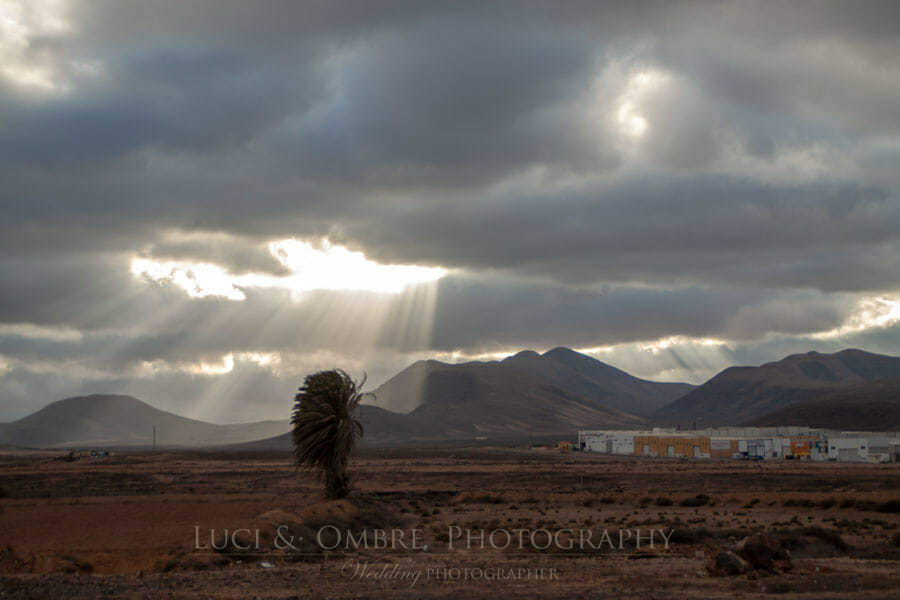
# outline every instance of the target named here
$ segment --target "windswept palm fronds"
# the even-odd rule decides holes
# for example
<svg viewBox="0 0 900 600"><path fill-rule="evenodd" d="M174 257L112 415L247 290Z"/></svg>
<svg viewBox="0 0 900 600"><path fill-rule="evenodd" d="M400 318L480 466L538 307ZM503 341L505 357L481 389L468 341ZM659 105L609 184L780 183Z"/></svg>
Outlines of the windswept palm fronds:
<svg viewBox="0 0 900 600"><path fill-rule="evenodd" d="M363 434L363 427L354 415L361 400L370 395L360 391L365 383L365 377L357 384L344 370L336 369L314 373L307 376L296 397L292 417L294 454L298 465L318 469L324 477L326 497L331 498L341 498L346 496L350 489L350 480L346 470L348 459L358 440Z"/></svg>

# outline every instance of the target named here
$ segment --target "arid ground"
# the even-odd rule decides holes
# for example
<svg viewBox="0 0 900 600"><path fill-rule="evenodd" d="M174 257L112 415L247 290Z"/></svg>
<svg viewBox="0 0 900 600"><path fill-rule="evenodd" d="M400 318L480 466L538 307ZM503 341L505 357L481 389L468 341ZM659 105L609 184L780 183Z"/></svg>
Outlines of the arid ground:
<svg viewBox="0 0 900 600"><path fill-rule="evenodd" d="M287 454L225 454L199 452L116 453L108 457L69 460L62 454L6 452L0 462L0 598L732 598L778 594L780 598L900 598L900 465L779 462L715 461L611 457L525 448L364 450L352 463L356 490L348 501L325 503L314 474L296 470ZM421 530L418 547L324 549L307 539L294 550L274 549L271 533L277 525L291 525L284 531L318 533L323 524L352 529L356 534L377 529ZM747 536L762 531L790 554L772 566L729 576L714 568L715 559ZM206 547L222 541L225 529L237 544L255 543L255 533L232 535L236 529L263 530L262 548L244 552L231 544L221 552ZM506 547L480 546L481 533L522 531L524 544L514 537ZM654 532L654 545L637 547L633 535ZM601 543L605 531L612 543L578 547L578 537ZM566 529L551 547L548 535ZM494 546L504 546L504 533L494 536Z"/></svg>

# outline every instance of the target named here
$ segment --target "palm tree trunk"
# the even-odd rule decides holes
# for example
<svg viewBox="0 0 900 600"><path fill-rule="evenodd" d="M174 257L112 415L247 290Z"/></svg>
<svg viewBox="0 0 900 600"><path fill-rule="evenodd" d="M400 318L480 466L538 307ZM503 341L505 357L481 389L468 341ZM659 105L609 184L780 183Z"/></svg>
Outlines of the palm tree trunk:
<svg viewBox="0 0 900 600"><path fill-rule="evenodd" d="M346 497L350 491L349 479L344 466L336 466L325 471L325 490L326 496L330 499L338 499Z"/></svg>

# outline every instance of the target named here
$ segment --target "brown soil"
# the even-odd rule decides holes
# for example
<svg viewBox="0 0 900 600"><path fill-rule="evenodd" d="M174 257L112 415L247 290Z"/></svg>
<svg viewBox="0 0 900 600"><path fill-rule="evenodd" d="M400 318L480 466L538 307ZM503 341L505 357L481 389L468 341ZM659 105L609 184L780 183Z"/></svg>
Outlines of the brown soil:
<svg viewBox="0 0 900 600"><path fill-rule="evenodd" d="M457 448L367 451L350 466L356 478L355 493L346 501L324 504L317 478L294 467L287 454L139 453L66 462L61 454L8 453L0 457L0 597L5 598L306 598L610 597L701 598L761 597L773 593L785 598L900 597L900 548L892 540L900 525L900 466L794 462L695 461L602 456L529 449ZM291 522L292 531L312 531L328 521L347 528L386 527L422 530L427 550L369 548L312 553L307 539L300 554L271 550L270 534L278 523ZM670 546L636 547L629 541L620 549L516 548L478 548L478 530L592 530L596 542L605 529L616 541L620 530L673 530ZM756 531L766 533L790 551L790 566L720 577L709 570L713 558ZM266 545L257 553L234 554L196 548L196 526L202 545L209 545L210 530L268 527ZM451 525L475 531L474 547L466 548L464 538L448 546ZM507 578L485 580L489 571Z"/></svg>

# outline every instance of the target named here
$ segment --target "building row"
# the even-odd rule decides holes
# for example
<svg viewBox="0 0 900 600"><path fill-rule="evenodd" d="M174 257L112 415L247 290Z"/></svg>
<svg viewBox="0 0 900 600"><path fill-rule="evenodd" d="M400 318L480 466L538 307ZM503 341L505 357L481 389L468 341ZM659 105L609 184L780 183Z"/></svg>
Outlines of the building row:
<svg viewBox="0 0 900 600"><path fill-rule="evenodd" d="M898 462L900 453L900 432L844 432L796 427L742 428L719 428L688 431L658 428L650 430L586 430L578 432L577 450L611 454L659 457L707 458L728 458L757 460L790 459L851 462Z"/></svg>

